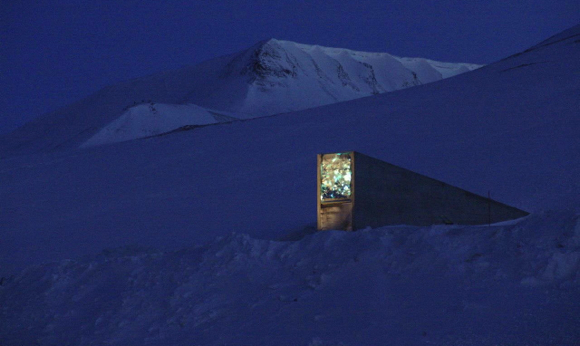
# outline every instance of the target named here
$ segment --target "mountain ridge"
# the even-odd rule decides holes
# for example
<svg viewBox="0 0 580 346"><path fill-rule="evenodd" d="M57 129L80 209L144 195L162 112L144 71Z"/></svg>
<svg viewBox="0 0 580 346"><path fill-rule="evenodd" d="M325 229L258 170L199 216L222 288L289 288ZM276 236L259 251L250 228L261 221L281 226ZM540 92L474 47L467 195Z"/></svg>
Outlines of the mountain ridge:
<svg viewBox="0 0 580 346"><path fill-rule="evenodd" d="M128 107L150 102L166 104L191 104L222 113L235 114L237 118L244 119L294 111L369 96L431 82L476 68L481 65L437 62L428 59L408 58L398 58L386 53L359 52L346 49L314 46L273 39L268 39L240 52L212 59L193 66L171 71L167 71L115 84L104 88L88 97L61 109L31 121L15 131L0 138L0 155L25 154L79 147L125 113ZM148 128L133 132L150 132Z"/></svg>

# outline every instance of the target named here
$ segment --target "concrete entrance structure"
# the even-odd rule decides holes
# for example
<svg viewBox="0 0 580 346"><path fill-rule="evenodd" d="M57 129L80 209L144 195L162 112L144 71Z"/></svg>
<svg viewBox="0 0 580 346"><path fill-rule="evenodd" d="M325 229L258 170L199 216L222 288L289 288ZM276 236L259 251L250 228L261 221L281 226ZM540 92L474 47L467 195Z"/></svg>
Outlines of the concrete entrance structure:
<svg viewBox="0 0 580 346"><path fill-rule="evenodd" d="M518 218L528 215L527 212L470 192L357 152L352 151L342 153L318 154L318 189L317 193L318 229L323 230L337 229L342 230L354 230L369 227L404 224L411 225L456 224L472 225L494 223Z"/></svg>

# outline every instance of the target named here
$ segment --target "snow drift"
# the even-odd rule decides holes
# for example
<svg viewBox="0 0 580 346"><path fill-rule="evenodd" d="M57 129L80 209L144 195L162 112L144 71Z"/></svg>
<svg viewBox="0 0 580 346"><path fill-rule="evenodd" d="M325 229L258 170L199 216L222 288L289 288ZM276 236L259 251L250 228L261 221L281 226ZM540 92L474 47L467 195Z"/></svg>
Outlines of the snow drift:
<svg viewBox="0 0 580 346"><path fill-rule="evenodd" d="M0 331L4 345L192 345L378 345L574 345L580 338L580 218L570 213L544 213L516 223L476 227L444 226L422 227L388 227L351 233L335 231L321 232L295 242L257 240L242 234L232 234L205 245L172 252L126 248L107 250L95 257L31 267L0 285Z"/></svg>

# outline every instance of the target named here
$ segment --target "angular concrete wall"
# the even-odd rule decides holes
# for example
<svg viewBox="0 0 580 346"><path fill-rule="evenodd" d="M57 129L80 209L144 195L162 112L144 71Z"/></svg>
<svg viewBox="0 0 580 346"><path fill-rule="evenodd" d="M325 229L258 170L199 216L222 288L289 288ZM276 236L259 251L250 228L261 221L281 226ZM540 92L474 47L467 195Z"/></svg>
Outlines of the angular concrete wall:
<svg viewBox="0 0 580 346"><path fill-rule="evenodd" d="M343 224L349 224L351 230L389 225L407 224L413 225L454 224L472 225L492 223L514 219L529 215L524 211L489 199L414 172L353 151L353 190L352 199L347 203L352 203L352 210L349 215L337 215L341 217L351 217L350 223L342 221ZM324 212L331 204L321 202L319 196L318 223L319 229L335 229L336 223L332 224L332 218L320 219Z"/></svg>

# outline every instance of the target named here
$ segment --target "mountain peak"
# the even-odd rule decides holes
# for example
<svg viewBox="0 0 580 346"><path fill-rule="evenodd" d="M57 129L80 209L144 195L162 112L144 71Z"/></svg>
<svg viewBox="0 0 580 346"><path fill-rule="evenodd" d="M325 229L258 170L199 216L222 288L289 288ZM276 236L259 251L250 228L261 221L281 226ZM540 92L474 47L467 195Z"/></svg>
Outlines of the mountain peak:
<svg viewBox="0 0 580 346"><path fill-rule="evenodd" d="M270 39L266 41L263 41L255 47L244 70L242 70L242 74L248 74L257 79L264 79L270 76L277 78L296 77L297 73L297 66L292 60L281 45L279 40L274 39Z"/></svg>
<svg viewBox="0 0 580 346"><path fill-rule="evenodd" d="M0 144L0 152L14 148L21 152L41 151L66 147L78 147L123 116L129 108L148 100L156 104L177 105L192 104L222 114L229 114L237 118L252 118L300 110L379 94L436 81L480 67L476 65L460 63L444 63L423 59L411 59L399 58L386 53L371 53L303 44L271 38L260 42L239 53L206 61L196 66L174 71L161 73L110 86L75 104L29 123L15 133L11 142L6 145ZM153 119L162 118L146 112L133 112L135 116L124 116L136 123L152 124ZM140 128L137 134L165 128L165 122L153 128ZM169 122L182 124L178 118Z"/></svg>
<svg viewBox="0 0 580 346"><path fill-rule="evenodd" d="M304 92L304 94L313 95L323 94L318 100L325 100L315 106L377 94L423 84L449 77L481 67L481 65L462 63L448 63L419 58L399 58L386 53L377 53L361 52L345 49L303 44L271 38L258 43L238 56L230 67L230 74L235 75L237 69L241 75L249 77L245 82L256 87L262 92L268 92L270 98L273 91L282 88L299 88L305 91L310 89L314 92ZM288 108L279 111L289 111L297 109Z"/></svg>
<svg viewBox="0 0 580 346"><path fill-rule="evenodd" d="M279 40L275 38L270 38L263 41L262 41L264 45L268 44L272 44L275 45L280 43L281 42L288 42L286 41Z"/></svg>

